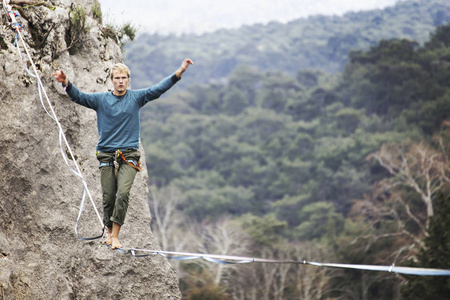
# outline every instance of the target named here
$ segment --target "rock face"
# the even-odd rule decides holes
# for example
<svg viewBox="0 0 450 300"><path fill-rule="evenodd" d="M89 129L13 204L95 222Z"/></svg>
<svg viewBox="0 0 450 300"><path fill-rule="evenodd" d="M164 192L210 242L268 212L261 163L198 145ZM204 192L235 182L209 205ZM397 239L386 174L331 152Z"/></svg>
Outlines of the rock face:
<svg viewBox="0 0 450 300"><path fill-rule="evenodd" d="M0 299L181 299L177 278L166 259L158 255L144 258L136 258L100 245L100 240L86 241L79 239L74 233L74 227L83 193L83 184L67 167L61 155L58 136L59 132L57 125L46 113L40 102L36 79L30 76L24 69L14 43L14 32L5 26L0 27L0 122L1 126L0 143L1 162L0 191ZM97 207L101 209L101 198L98 164L94 153L98 137L95 112L72 103L62 88L50 75L56 71L63 69L75 85L85 92L102 92L112 88L109 78L110 66L122 60L120 48L107 36L96 16L95 8L100 6L96 0L62 1L55 0L39 5L18 10L23 17L19 20L25 27L23 34L44 86L82 171ZM121 232L121 241L124 247L154 249L159 248L150 231L150 214L147 202L147 171L143 160L143 170L137 177L131 193L129 213ZM88 198L80 221L79 233L84 236L93 236L101 234L101 224ZM76 12L82 6L86 14L85 23L76 23ZM2 10L2 23L6 24L8 19ZM85 29L77 34L76 29Z"/></svg>

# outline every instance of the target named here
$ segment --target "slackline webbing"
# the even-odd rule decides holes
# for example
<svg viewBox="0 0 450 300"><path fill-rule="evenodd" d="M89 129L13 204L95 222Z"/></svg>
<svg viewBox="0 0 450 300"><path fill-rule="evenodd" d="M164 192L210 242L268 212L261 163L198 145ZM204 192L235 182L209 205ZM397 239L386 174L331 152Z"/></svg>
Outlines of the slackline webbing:
<svg viewBox="0 0 450 300"><path fill-rule="evenodd" d="M268 259L251 257L219 255L199 253L179 252L155 250L128 248L117 248L116 250L124 254L130 254L134 257L143 257L161 255L168 259L181 260L186 260L203 259L211 262L225 264L263 263L286 264L308 265L322 267L375 271L381 271L401 274L427 276L450 276L450 270L426 268L406 267L400 267L393 265L389 266L369 265L348 264L330 263L324 263L305 260L300 261L294 260L286 260Z"/></svg>

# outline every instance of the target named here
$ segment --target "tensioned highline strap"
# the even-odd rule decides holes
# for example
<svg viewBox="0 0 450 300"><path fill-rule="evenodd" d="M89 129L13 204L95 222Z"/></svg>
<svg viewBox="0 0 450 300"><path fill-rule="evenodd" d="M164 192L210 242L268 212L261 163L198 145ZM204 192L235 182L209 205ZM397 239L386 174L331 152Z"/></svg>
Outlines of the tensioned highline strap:
<svg viewBox="0 0 450 300"><path fill-rule="evenodd" d="M257 262L264 263L310 265L320 267L340 268L373 271L382 271L410 275L433 276L450 276L450 270L426 268L404 267L398 267L393 265L389 266L369 265L347 264L329 263L325 263L303 260L302 261L290 260L265 259L261 258L235 256L198 253L176 252L156 250L125 248L118 248L116 250L124 254L130 254L135 257L144 257L148 256L161 255L169 259L184 260L203 259L214 263L231 264L237 264ZM137 254L141 252L144 254Z"/></svg>
<svg viewBox="0 0 450 300"><path fill-rule="evenodd" d="M78 237L84 240L89 240L101 238L103 236L104 226L102 219L95 205L94 201L87 185L87 182L83 176L69 144L59 121L38 74L36 67L21 33L23 26L17 22L16 16L19 16L13 12L8 0L3 0L3 8L12 21L11 25L11 29L16 32L15 41L15 45L17 48L22 63L27 72L37 80L38 86L39 97L42 105L47 114L56 122L59 130L59 140L62 157L69 168L82 182L84 187L84 190L77 220L75 226L75 232ZM94 208L101 225L102 225L102 234L95 237L87 238L83 237L78 234L78 225L85 203L86 196L87 194ZM19 37L25 50L34 72L31 72L26 66L23 59L19 44ZM64 150L64 145L66 146L67 150L70 154L71 158L76 169L72 168L69 162L69 160ZM50 109L51 113L47 110L42 97L46 97L47 104Z"/></svg>

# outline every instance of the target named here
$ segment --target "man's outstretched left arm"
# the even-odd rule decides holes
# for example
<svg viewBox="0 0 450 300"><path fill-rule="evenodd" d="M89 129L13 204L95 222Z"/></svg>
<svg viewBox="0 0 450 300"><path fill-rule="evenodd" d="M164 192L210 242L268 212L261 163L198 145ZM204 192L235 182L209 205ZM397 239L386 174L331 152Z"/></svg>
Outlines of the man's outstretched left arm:
<svg viewBox="0 0 450 300"><path fill-rule="evenodd" d="M193 61L191 59L187 58L185 58L180 67L175 71L175 75L179 78L181 78L182 74L185 72L189 65L193 64Z"/></svg>
<svg viewBox="0 0 450 300"><path fill-rule="evenodd" d="M166 78L157 84L147 89L134 91L136 93L140 94L138 102L141 107L150 101L157 99L164 93L169 89L178 81L181 79L181 75L185 72L189 65L193 64L193 60L186 58L177 70Z"/></svg>

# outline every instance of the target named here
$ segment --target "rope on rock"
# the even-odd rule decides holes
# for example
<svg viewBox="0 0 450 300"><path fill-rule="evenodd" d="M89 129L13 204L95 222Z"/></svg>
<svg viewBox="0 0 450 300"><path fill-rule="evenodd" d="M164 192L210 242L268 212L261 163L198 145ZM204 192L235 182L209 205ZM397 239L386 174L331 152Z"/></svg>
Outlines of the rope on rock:
<svg viewBox="0 0 450 300"><path fill-rule="evenodd" d="M38 86L39 97L42 105L47 114L54 120L58 127L59 131L59 141L61 154L66 164L72 173L73 173L82 181L84 188L83 194L75 227L75 232L78 237L84 240L91 240L103 237L104 229L104 225L101 216L97 209L87 184L87 182L82 173L69 144L56 114L50 100L42 83L35 64L31 56L27 46L24 40L21 32L24 27L17 21L18 14L13 12L8 0L3 0L3 8L11 20L10 28L16 32L14 45L17 47L20 59L24 67L28 74L37 80ZM90 200L102 227L102 234L96 237L86 238L79 235L78 230L78 224L85 206L86 194ZM33 72L29 70L24 62L21 50L19 44L19 38L25 50L29 61L33 69ZM65 146L75 167L75 170L70 164L69 159L64 150L64 146ZM48 107L50 108L50 112L48 111L43 99L45 97Z"/></svg>

